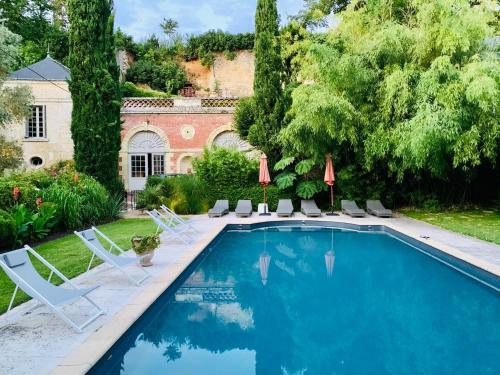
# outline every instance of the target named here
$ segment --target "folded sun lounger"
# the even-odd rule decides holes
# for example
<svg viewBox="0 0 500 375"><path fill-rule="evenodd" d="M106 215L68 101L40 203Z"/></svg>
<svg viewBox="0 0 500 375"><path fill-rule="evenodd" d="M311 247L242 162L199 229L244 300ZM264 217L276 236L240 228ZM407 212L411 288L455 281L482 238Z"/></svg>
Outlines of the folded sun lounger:
<svg viewBox="0 0 500 375"><path fill-rule="evenodd" d="M235 210L236 216L241 217L247 217L251 216L253 211L252 208L252 204L250 200L239 200L237 204L237 206Z"/></svg>
<svg viewBox="0 0 500 375"><path fill-rule="evenodd" d="M292 201L289 199L280 199L278 205L276 212L278 217L289 217L293 215L294 209Z"/></svg>
<svg viewBox="0 0 500 375"><path fill-rule="evenodd" d="M392 210L388 209L385 208L380 201L381 200L367 200L366 202L367 208L367 212L370 214L380 217L391 217L394 215L393 214Z"/></svg>
<svg viewBox="0 0 500 375"><path fill-rule="evenodd" d="M164 215L163 215L167 221L168 224L188 227L190 230L194 232L199 233L199 232L192 224L185 220L180 217L177 213L166 206L162 205L160 206L163 211Z"/></svg>
<svg viewBox="0 0 500 375"><path fill-rule="evenodd" d="M64 321L78 332L81 333L83 329L105 312L94 302L87 295L98 287L81 289L76 287L71 281L30 247L26 245L24 248L16 250L0 255L0 266L16 286L8 307L7 314L11 309L18 289L20 289L33 298L46 305L57 315ZM79 325L73 320L62 310L62 306L78 301L80 298L91 304L98 312L83 323ZM30 254L51 270L50 274L47 280L42 277L34 267L28 255ZM50 281L54 273L65 282L65 286L55 286Z"/></svg>
<svg viewBox="0 0 500 375"><path fill-rule="evenodd" d="M227 200L217 200L213 208L211 208L208 212L208 216L211 217L220 217L229 213L229 201Z"/></svg>
<svg viewBox="0 0 500 375"><path fill-rule="evenodd" d="M156 210L146 212L153 220L157 225L157 229L156 233L158 233L161 228L167 236L166 239L174 238L179 240L187 244L193 242L193 238L189 234L189 228L183 227L177 228L177 226L170 226L165 222L163 216Z"/></svg>
<svg viewBox="0 0 500 375"><path fill-rule="evenodd" d="M124 268L131 265L136 265L138 262L138 258L126 255L125 251L118 246L105 235L93 226L91 229L79 232L75 231L74 233L79 237L93 254L87 268L87 272L89 270L95 257L97 257L106 263L117 269L127 277L131 281L137 285L139 285L145 280L151 276L143 267L138 268L146 275L140 279L133 278ZM99 238L100 237L103 241L107 242L108 250L106 250ZM120 255L112 254L113 249Z"/></svg>
<svg viewBox="0 0 500 375"><path fill-rule="evenodd" d="M354 201L346 200L342 200L341 203L342 212L347 215L351 216L352 217L362 217L366 216L366 212L362 209L360 209Z"/></svg>
<svg viewBox="0 0 500 375"><path fill-rule="evenodd" d="M301 203L301 212L308 217L320 217L321 215L321 211L317 206L314 200L302 200Z"/></svg>

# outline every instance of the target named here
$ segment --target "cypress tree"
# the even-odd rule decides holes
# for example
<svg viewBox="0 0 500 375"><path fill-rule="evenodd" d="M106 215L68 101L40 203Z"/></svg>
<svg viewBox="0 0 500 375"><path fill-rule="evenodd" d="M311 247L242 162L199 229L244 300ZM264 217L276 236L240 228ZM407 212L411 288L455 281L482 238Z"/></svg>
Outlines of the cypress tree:
<svg viewBox="0 0 500 375"><path fill-rule="evenodd" d="M112 0L68 0L68 14L70 25L70 38L69 67L71 71L71 79L69 83L73 104L71 131L74 144L74 156L77 170L92 175L112 192L118 192L123 188L118 176L118 156L120 148L120 141L121 121L120 117L121 97L119 81L119 70L115 57L113 26L114 22L112 11L113 4Z"/></svg>
<svg viewBox="0 0 500 375"><path fill-rule="evenodd" d="M281 100L282 96L282 90L281 73L282 69L279 40L279 21L276 0L258 0L255 19L255 43L254 47L255 59L254 92L255 114L255 124L250 127L248 135L249 142L266 153L269 157L273 158L278 150L276 137L279 131L283 117L283 112Z"/></svg>

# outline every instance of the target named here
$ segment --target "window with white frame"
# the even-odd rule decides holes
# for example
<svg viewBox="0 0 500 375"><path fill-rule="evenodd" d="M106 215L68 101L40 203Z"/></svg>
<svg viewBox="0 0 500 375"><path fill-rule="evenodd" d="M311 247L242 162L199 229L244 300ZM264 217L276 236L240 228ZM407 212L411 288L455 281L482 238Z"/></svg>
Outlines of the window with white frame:
<svg viewBox="0 0 500 375"><path fill-rule="evenodd" d="M46 111L45 106L36 105L31 107L31 113L27 120L26 127L25 138L29 138L31 139L36 138L47 138L46 129Z"/></svg>
<svg viewBox="0 0 500 375"><path fill-rule="evenodd" d="M134 178L146 178L147 176L147 162L146 155L131 155L131 177Z"/></svg>
<svg viewBox="0 0 500 375"><path fill-rule="evenodd" d="M153 154L152 157L152 175L163 175L165 170L164 155L158 154Z"/></svg>

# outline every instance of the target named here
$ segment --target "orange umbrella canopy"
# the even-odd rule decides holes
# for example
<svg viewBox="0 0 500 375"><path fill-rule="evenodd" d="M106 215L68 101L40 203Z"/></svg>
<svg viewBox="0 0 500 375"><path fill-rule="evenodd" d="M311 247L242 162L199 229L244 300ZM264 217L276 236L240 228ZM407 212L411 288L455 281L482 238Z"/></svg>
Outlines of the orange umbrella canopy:
<svg viewBox="0 0 500 375"><path fill-rule="evenodd" d="M324 180L325 183L330 186L333 186L335 181L334 168L331 154L326 155L326 164Z"/></svg>
<svg viewBox="0 0 500 375"><path fill-rule="evenodd" d="M263 154L260 159L259 181L259 182L262 186L266 186L270 184L271 180L268 168L267 161L267 155Z"/></svg>

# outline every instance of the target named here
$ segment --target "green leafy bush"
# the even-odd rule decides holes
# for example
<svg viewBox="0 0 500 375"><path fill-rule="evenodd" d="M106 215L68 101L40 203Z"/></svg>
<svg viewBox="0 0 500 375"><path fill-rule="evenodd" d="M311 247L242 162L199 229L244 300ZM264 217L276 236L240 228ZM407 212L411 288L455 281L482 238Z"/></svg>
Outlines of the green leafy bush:
<svg viewBox="0 0 500 375"><path fill-rule="evenodd" d="M57 206L51 203L41 203L35 212L30 210L23 204L15 205L10 211L0 210L0 223L2 227L0 230L0 249L4 249L10 247L19 247L32 240L41 240L49 235L53 227L57 224L57 220L56 216Z"/></svg>
<svg viewBox="0 0 500 375"><path fill-rule="evenodd" d="M119 217L123 206L123 194L110 195L104 186L91 177L76 172L74 162L59 162L48 170L44 169L27 173L19 173L0 178L0 223L3 223L0 235L1 247L6 248L5 244L15 242L21 243L33 240L40 240L56 229L76 229L89 225L93 225Z"/></svg>
<svg viewBox="0 0 500 375"><path fill-rule="evenodd" d="M76 229L86 225L93 225L110 218L110 194L101 184L91 177L84 175L79 175L76 182L74 174L64 174L53 184L46 190L42 194L44 201L53 202L59 207L58 213L59 219L64 229Z"/></svg>
<svg viewBox="0 0 500 375"><path fill-rule="evenodd" d="M230 208L234 209L239 199L251 199L255 210L259 202L263 202L263 190L258 181L259 164L257 160L251 160L243 153L233 150L221 148L217 148L212 150L205 150L203 156L194 161L194 166L196 174L200 181L208 201L211 205L218 199L228 199L230 203ZM275 210L279 199L291 197L289 193L278 188L277 186L272 185L267 188L268 198L268 202L271 210Z"/></svg>
<svg viewBox="0 0 500 375"><path fill-rule="evenodd" d="M124 82L122 85L122 93L123 97L169 97L170 95L160 91L152 90L148 90L138 87L134 83L130 82Z"/></svg>
<svg viewBox="0 0 500 375"><path fill-rule="evenodd" d="M148 179L145 190L139 193L137 205L138 209L146 209L148 210L157 209L162 205L166 205L170 208L181 214L198 214L208 211L208 202L205 196L204 189L199 179L196 175L183 175L181 176L161 178L153 176Z"/></svg>
<svg viewBox="0 0 500 375"><path fill-rule="evenodd" d="M224 53L231 60L232 55L231 52L242 50L253 50L254 46L254 34L250 33L232 34L224 32L220 30L212 30L203 34L190 36L184 48L184 55L186 60L203 59L208 55L213 55L213 53Z"/></svg>
<svg viewBox="0 0 500 375"><path fill-rule="evenodd" d="M162 91L173 94L176 94L180 88L184 87L187 82L187 78L183 69L173 61L169 61L159 64L147 59L142 59L133 64L127 71L127 80L136 84L139 83L148 85L153 89Z"/></svg>
<svg viewBox="0 0 500 375"><path fill-rule="evenodd" d="M234 118L234 126L236 130L243 139L247 138L250 127L255 123L255 114L256 112L255 103L252 97L240 99L235 111Z"/></svg>
<svg viewBox="0 0 500 375"><path fill-rule="evenodd" d="M15 222L13 217L9 212L0 209L0 249L4 249L8 247L12 243L15 226Z"/></svg>

